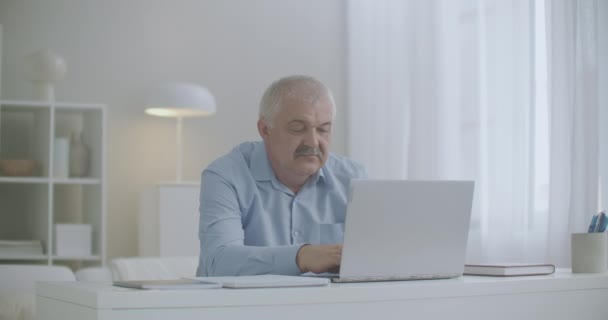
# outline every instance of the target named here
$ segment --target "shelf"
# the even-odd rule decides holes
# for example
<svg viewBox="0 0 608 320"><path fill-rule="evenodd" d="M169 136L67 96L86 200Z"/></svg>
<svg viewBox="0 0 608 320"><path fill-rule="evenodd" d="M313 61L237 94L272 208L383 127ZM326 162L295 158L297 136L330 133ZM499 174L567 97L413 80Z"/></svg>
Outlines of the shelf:
<svg viewBox="0 0 608 320"><path fill-rule="evenodd" d="M61 179L54 179L52 180L54 184L71 185L95 185L100 184L100 179L94 178L63 178Z"/></svg>
<svg viewBox="0 0 608 320"><path fill-rule="evenodd" d="M72 261L99 261L101 256L97 255L77 256L61 256L53 255L52 258L53 260Z"/></svg>
<svg viewBox="0 0 608 320"><path fill-rule="evenodd" d="M61 108L91 109L102 109L104 106L101 104L83 103L61 102L36 101L27 101L5 100L0 100L0 106L5 107L16 107L39 108L48 108L52 107Z"/></svg>
<svg viewBox="0 0 608 320"><path fill-rule="evenodd" d="M0 260L47 260L49 256L45 255L29 255L25 254L21 255L15 254L6 254L4 255L0 254Z"/></svg>
<svg viewBox="0 0 608 320"><path fill-rule="evenodd" d="M45 184L51 182L55 184L64 185L97 185L101 183L100 179L96 178L71 178L51 179L43 177L10 177L2 176L0 179L0 183L11 183L34 184Z"/></svg>
<svg viewBox="0 0 608 320"><path fill-rule="evenodd" d="M0 183L14 183L35 184L44 184L50 182L49 178L43 177L13 177L1 176L0 179Z"/></svg>

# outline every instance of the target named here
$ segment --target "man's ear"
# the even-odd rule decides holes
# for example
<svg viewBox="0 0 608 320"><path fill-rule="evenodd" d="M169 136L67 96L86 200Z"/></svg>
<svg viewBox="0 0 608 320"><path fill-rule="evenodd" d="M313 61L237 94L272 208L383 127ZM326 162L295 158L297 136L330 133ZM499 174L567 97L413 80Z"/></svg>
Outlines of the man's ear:
<svg viewBox="0 0 608 320"><path fill-rule="evenodd" d="M269 127L264 119L260 118L257 123L258 132L262 138L262 139L266 139L268 137L269 133Z"/></svg>

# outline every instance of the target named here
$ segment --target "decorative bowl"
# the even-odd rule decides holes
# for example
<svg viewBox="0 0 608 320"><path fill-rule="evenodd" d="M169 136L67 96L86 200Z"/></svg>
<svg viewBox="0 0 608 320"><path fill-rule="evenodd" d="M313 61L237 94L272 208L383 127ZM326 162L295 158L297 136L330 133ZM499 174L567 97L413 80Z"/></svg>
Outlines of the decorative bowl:
<svg viewBox="0 0 608 320"><path fill-rule="evenodd" d="M26 159L5 159L0 161L0 171L3 175L8 176L31 176L35 175L37 170L38 164L36 160Z"/></svg>

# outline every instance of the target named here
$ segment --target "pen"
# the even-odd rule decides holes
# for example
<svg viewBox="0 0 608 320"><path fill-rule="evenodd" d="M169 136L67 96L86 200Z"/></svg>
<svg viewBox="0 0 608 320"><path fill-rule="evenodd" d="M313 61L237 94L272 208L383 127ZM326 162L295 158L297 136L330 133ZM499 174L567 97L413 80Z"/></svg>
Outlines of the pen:
<svg viewBox="0 0 608 320"><path fill-rule="evenodd" d="M605 214L604 212L601 212L600 216L598 219L598 232L603 232L605 231L608 224L608 219Z"/></svg>
<svg viewBox="0 0 608 320"><path fill-rule="evenodd" d="M606 219L605 213L603 212L601 212L597 214L596 224L593 232L602 232L601 230L604 223ZM605 226L604 229L605 231Z"/></svg>
<svg viewBox="0 0 608 320"><path fill-rule="evenodd" d="M588 229L588 233L590 233L594 232L597 224L598 216L599 215L593 215L591 222L591 223Z"/></svg>

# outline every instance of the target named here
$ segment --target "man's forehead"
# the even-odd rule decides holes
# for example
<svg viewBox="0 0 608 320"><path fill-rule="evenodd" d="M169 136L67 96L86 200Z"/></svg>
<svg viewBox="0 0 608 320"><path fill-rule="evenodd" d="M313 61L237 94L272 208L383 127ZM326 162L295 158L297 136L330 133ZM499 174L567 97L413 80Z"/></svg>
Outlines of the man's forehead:
<svg viewBox="0 0 608 320"><path fill-rule="evenodd" d="M297 107L293 106L284 108L282 114L281 118L287 123L298 122L309 124L331 123L332 117L331 107L325 108L318 106L301 106Z"/></svg>
<svg viewBox="0 0 608 320"><path fill-rule="evenodd" d="M325 97L321 98L312 100L302 99L283 99L282 104L281 111L288 114L303 114L322 113L329 112L331 115L332 109L332 105L330 100Z"/></svg>
<svg viewBox="0 0 608 320"><path fill-rule="evenodd" d="M294 124L315 125L331 125L332 121L330 119L326 121L322 121L322 119L318 120L315 120L311 121L310 119L306 119L294 118L287 121L288 126L289 125Z"/></svg>

